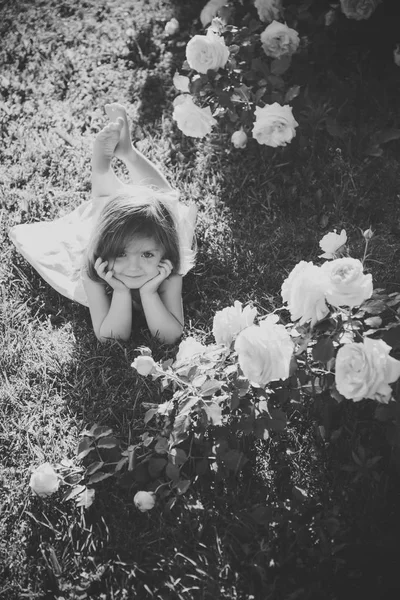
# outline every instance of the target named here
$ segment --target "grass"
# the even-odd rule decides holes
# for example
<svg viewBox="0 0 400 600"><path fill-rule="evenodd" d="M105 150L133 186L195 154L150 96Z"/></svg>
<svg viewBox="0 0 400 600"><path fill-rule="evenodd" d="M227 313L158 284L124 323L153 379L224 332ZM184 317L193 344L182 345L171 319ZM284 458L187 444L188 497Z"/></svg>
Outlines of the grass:
<svg viewBox="0 0 400 600"><path fill-rule="evenodd" d="M398 596L397 560L399 476L398 455L390 449L371 403L292 404L286 433L249 448L253 459L236 480L202 480L170 511L158 509L143 515L133 507L131 482L123 480L118 488L106 482L100 486L94 506L85 513L57 497L45 502L29 494L29 469L46 460L53 463L74 455L79 433L94 422L110 425L124 439L136 439L143 430L143 402L160 400L156 387L136 375L129 366L139 345L150 345L157 358L174 355L174 350L156 346L140 321L129 344L98 345L85 309L61 297L46 284L14 250L6 233L13 224L54 218L90 197L90 145L104 121L102 106L115 99L126 104L140 150L159 163L185 199L194 199L199 205L197 268L185 278L186 333L209 343L213 313L237 300L254 303L263 313L278 305L281 281L299 260L315 260L321 236L334 227L347 229L353 257L362 255L361 229L374 228L372 269L375 285L399 290L399 141L386 143L382 157L368 157L363 153L368 135L385 127L398 128L399 72L392 62L387 39L368 44L367 23L346 23L341 44L322 56L312 55L299 73L308 83L308 92L293 107L300 124L296 138L289 148L275 150L250 144L245 151L228 150L229 144L219 132L200 142L184 139L171 120L172 75L182 62L185 43L199 29L196 21L203 2L109 0L46 1L6 3L1 6L0 85L0 194L1 291L0 420L1 487L0 492L0 597L6 600L50 598L112 598L309 600L340 599L363 593L365 598L393 599ZM347 471L362 446L370 457L382 456L372 471ZM171 40L163 36L164 23L174 15L181 22L181 34ZM341 138L326 134L326 115L333 115L347 131Z"/></svg>

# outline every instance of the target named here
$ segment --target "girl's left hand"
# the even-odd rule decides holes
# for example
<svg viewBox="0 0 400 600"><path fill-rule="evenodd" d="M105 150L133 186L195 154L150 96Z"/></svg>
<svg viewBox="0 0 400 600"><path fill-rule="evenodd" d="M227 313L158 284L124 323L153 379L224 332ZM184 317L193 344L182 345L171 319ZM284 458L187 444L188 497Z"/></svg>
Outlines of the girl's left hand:
<svg viewBox="0 0 400 600"><path fill-rule="evenodd" d="M170 260L166 259L160 262L158 266L158 275L151 279L143 285L140 289L140 294L151 294L156 292L163 281L168 278L172 271L173 270L173 266Z"/></svg>

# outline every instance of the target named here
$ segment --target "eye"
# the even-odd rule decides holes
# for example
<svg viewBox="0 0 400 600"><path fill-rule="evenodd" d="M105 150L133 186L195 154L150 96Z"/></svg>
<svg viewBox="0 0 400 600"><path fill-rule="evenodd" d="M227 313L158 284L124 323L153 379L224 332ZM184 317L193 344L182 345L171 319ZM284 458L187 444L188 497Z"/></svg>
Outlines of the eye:
<svg viewBox="0 0 400 600"><path fill-rule="evenodd" d="M154 254L151 252L144 252L142 255L144 258L149 259L154 257Z"/></svg>
<svg viewBox="0 0 400 600"><path fill-rule="evenodd" d="M127 255L125 251L122 251L118 253L117 254L116 258L119 258L126 257L126 255Z"/></svg>

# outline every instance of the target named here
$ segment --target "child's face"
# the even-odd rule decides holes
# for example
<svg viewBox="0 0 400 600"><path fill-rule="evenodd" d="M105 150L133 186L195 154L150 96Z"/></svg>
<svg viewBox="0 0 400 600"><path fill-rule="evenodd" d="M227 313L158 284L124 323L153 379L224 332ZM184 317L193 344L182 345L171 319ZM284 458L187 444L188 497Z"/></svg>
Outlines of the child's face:
<svg viewBox="0 0 400 600"><path fill-rule="evenodd" d="M148 281L153 278L158 274L158 266L164 255L164 250L156 241L151 238L145 237L138 238L136 237L128 242L123 252L115 259L114 263L110 262L110 266L114 271L114 276L118 279L120 274L122 282L130 289L138 289Z"/></svg>

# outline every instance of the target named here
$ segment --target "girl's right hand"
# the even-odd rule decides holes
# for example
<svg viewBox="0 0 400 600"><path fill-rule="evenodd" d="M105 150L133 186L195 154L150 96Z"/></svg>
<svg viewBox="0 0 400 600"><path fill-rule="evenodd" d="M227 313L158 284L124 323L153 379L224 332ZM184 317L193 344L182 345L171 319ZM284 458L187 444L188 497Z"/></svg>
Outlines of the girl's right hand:
<svg viewBox="0 0 400 600"><path fill-rule="evenodd" d="M112 289L116 291L124 291L129 289L123 282L119 280L114 277L114 273L112 269L107 270L108 261L103 261L100 256L95 262L94 267L96 271L100 278L104 280L108 284L109 284Z"/></svg>

